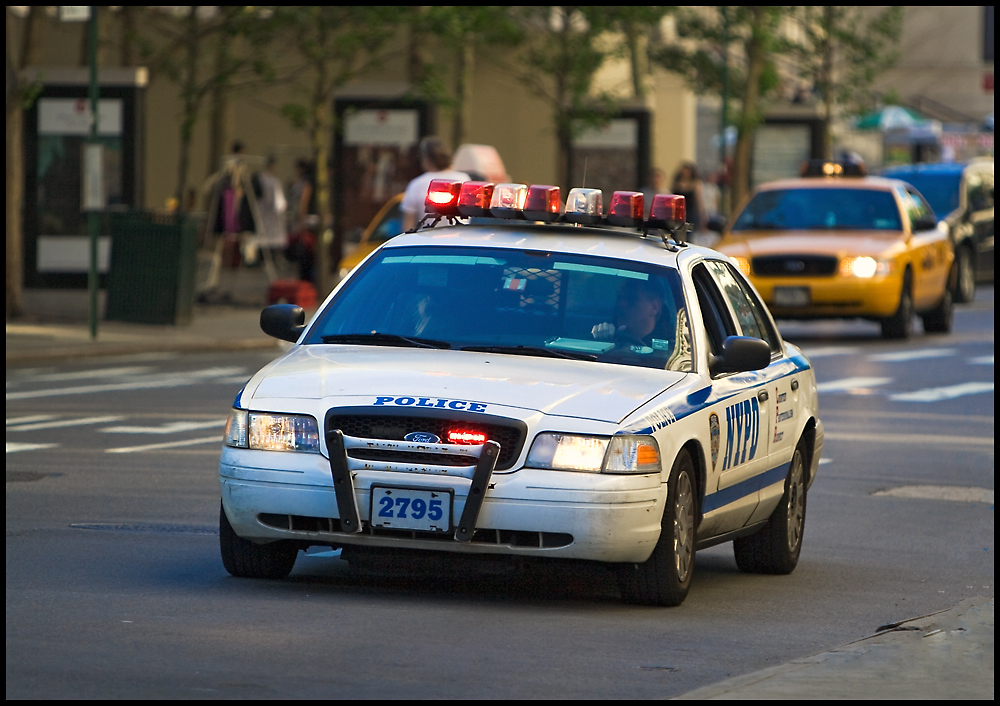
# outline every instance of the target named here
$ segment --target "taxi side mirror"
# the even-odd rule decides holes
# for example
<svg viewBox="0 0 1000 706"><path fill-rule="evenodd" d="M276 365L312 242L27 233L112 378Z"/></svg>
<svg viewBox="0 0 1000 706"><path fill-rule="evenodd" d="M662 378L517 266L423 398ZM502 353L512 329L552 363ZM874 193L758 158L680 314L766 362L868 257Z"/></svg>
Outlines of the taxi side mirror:
<svg viewBox="0 0 1000 706"><path fill-rule="evenodd" d="M937 226L937 220L933 217L928 217L926 218L916 218L911 221L911 227L914 232L918 231L931 230L935 229Z"/></svg>
<svg viewBox="0 0 1000 706"><path fill-rule="evenodd" d="M296 342L304 329L305 313L301 306L290 304L280 304L269 306L262 310L260 317L260 326L263 332L273 337L290 342Z"/></svg>
<svg viewBox="0 0 1000 706"><path fill-rule="evenodd" d="M749 372L765 368L770 364L771 352L768 343L758 338L739 336L729 336L722 343L720 355L710 357L709 365L710 373L713 377L721 374Z"/></svg>

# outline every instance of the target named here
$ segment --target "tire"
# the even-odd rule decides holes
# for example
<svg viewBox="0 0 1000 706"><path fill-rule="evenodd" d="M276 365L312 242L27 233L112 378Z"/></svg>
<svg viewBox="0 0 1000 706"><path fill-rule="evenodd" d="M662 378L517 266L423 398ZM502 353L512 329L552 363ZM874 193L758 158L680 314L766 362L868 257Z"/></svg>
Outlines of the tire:
<svg viewBox="0 0 1000 706"><path fill-rule="evenodd" d="M291 541L283 540L266 544L257 544L238 536L233 529L223 507L220 506L220 548L223 564L228 573L236 577L251 578L279 579L287 577L294 565L298 552L298 546Z"/></svg>
<svg viewBox="0 0 1000 706"><path fill-rule="evenodd" d="M807 456L801 441L793 455L782 498L764 527L754 534L734 541L734 552L738 568L745 573L774 574L779 575L792 573L797 564L801 550L806 510L806 476L805 465Z"/></svg>
<svg viewBox="0 0 1000 706"><path fill-rule="evenodd" d="M666 507L661 523L661 534L651 556L644 563L628 563L619 566L619 585L623 600L628 603L644 605L679 606L687 596L694 570L696 507L697 499L693 461L687 451L682 451L674 462L669 481Z"/></svg>
<svg viewBox="0 0 1000 706"><path fill-rule="evenodd" d="M972 248L962 245L955 252L955 270L953 290L953 298L955 303L968 303L974 301L976 280L975 261Z"/></svg>
<svg viewBox="0 0 1000 706"><path fill-rule="evenodd" d="M898 308L892 316L882 320L881 324L882 330L882 337L888 339L908 339L912 332L913 312L913 302L909 275L907 275L902 288Z"/></svg>
<svg viewBox="0 0 1000 706"><path fill-rule="evenodd" d="M954 313L954 305L951 291L946 288L937 307L934 309L921 315L924 330L928 333L950 333L952 329Z"/></svg>

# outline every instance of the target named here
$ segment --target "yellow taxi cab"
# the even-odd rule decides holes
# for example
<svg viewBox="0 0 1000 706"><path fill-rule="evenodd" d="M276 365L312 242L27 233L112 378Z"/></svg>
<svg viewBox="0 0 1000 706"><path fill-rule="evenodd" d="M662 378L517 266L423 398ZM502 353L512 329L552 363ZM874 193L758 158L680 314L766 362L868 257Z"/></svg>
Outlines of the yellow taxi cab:
<svg viewBox="0 0 1000 706"><path fill-rule="evenodd" d="M921 317L925 332L946 333L952 328L953 302L948 280L955 256L944 225L938 223L931 208L917 190L903 181L866 176L862 165L824 162L808 164L800 178L762 184L749 197L724 229L716 249L729 256L754 284L776 318L797 319L832 318L863 318L880 322L884 338L906 338L911 334L914 312Z"/></svg>
<svg viewBox="0 0 1000 706"><path fill-rule="evenodd" d="M402 232L402 215L401 206L403 193L399 193L387 201L366 227L355 247L340 260L339 273L341 280L374 250L387 240Z"/></svg>

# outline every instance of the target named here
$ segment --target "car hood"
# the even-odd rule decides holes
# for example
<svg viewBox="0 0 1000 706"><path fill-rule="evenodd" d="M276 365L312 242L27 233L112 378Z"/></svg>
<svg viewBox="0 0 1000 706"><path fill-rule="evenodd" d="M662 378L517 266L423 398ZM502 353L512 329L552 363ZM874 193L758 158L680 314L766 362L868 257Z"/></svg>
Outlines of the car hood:
<svg viewBox="0 0 1000 706"><path fill-rule="evenodd" d="M772 231L742 231L738 234L730 234L717 245L717 249L727 255L747 257L788 254L815 255L827 255L839 257L868 255L875 258L888 256L904 246L905 236L897 231L846 230L833 232L827 231L795 230L776 234Z"/></svg>
<svg viewBox="0 0 1000 706"><path fill-rule="evenodd" d="M464 402L451 408L500 413L499 405L547 414L618 423L641 406L686 377L686 373L646 368L539 357L440 350L363 346L325 345L299 345L254 376L242 394L243 405L258 408L268 400L325 399L331 405L384 405L443 406L439 400Z"/></svg>

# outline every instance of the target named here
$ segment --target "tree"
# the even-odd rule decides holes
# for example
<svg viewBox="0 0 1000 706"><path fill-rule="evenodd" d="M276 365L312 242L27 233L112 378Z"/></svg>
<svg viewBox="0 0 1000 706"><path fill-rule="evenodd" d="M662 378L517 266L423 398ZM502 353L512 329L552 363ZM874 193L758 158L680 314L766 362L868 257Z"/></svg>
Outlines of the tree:
<svg viewBox="0 0 1000 706"><path fill-rule="evenodd" d="M398 21L402 14L401 8L378 6L345 6L339 7L291 6L275 9L275 21L296 51L297 59L291 69L294 84L305 99L305 103L288 103L282 106L282 113L296 127L309 135L316 172L316 206L322 230L317 262L320 293L328 291L327 282L332 263L339 262L343 248L342 234L332 237L332 188L329 167L334 126L333 102L337 89L379 63L382 48L398 29ZM304 83L294 79L300 76L307 77Z"/></svg>
<svg viewBox="0 0 1000 706"><path fill-rule="evenodd" d="M604 9L611 28L620 35L620 42L616 52L629 62L633 97L640 100L645 99L648 93L647 80L650 71L649 50L651 36L655 34L661 21L673 9L665 6L610 6Z"/></svg>
<svg viewBox="0 0 1000 706"><path fill-rule="evenodd" d="M23 16L18 16L17 9L8 5L6 12L6 223L6 288L5 301L6 319L23 314L23 208L24 204L23 121L23 113L34 102L40 91L40 86L24 79L21 69L38 63L38 55L46 25L45 7L32 5Z"/></svg>
<svg viewBox="0 0 1000 706"><path fill-rule="evenodd" d="M696 91L707 92L730 90L740 98L735 122L738 132L731 173L732 203L739 203L749 191L753 140L757 126L762 122L763 104L780 82L776 59L792 50L792 43L780 32L783 21L791 15L792 7L733 6L712 11L686 10L678 12L678 34L682 39L693 40L693 46L676 45L660 47L654 52L655 60L667 69L680 73ZM724 60L730 42L739 49L736 67L729 67ZM723 77L728 74L728 88L724 88Z"/></svg>
<svg viewBox="0 0 1000 706"><path fill-rule="evenodd" d="M146 30L132 34L132 40L153 72L163 75L178 85L182 112L179 127L180 142L175 193L179 208L185 209L187 187L189 180L191 143L194 127L200 116L206 97L230 90L238 78L259 80L268 74L267 64L259 47L266 43L272 26L267 14L254 7L242 6L178 6L178 15L151 8L145 8L143 20L134 23ZM250 46L243 51L231 51L238 39L243 39ZM217 167L217 161L209 167L209 173ZM209 152L221 150L216 143Z"/></svg>
<svg viewBox="0 0 1000 706"><path fill-rule="evenodd" d="M836 107L841 106L861 112L864 108L877 75L894 64L898 57L898 44L902 28L902 7L888 7L878 11L868 8L840 6L805 6L802 10L801 21L807 40L796 53L801 75L812 83L819 96L823 114L823 133L824 157L830 160L833 156L831 127Z"/></svg>
<svg viewBox="0 0 1000 706"><path fill-rule="evenodd" d="M617 107L617 100L608 95L594 95L592 91L593 78L614 50L599 42L599 37L610 28L605 7L596 6L521 6L513 10L526 39L523 50L517 56L517 73L527 88L551 107L557 142L557 172L560 182L567 187L571 183L573 138L580 130L606 121Z"/></svg>

